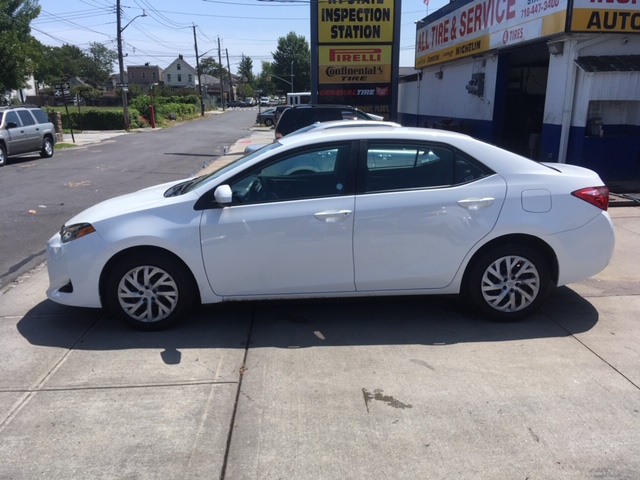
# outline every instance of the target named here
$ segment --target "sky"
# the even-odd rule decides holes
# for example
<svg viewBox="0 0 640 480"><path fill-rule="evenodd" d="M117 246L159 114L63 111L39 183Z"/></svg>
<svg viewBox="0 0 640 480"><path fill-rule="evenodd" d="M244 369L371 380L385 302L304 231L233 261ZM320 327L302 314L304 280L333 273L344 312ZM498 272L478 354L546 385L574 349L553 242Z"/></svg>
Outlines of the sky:
<svg viewBox="0 0 640 480"><path fill-rule="evenodd" d="M217 60L219 38L223 65L227 66L227 51L231 73L236 73L242 55L252 58L254 74L260 74L262 61L273 61L272 52L276 51L278 39L292 32L304 36L310 43L310 8L308 0L121 0L125 65L141 65L148 62L164 69L181 54L188 63L195 67L194 24L200 58L212 56ZM85 51L95 41L117 51L116 0L40 0L41 14L31 23L32 35L44 44L57 47L72 43ZM429 0L428 6L421 0L402 0L401 23L400 67L414 66L415 22L445 5L448 0Z"/></svg>

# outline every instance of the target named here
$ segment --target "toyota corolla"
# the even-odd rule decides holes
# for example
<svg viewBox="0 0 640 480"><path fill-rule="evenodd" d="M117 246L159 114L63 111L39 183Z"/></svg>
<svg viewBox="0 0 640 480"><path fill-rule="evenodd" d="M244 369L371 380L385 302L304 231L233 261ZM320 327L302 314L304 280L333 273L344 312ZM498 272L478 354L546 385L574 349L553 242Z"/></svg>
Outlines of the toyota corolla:
<svg viewBox="0 0 640 480"><path fill-rule="evenodd" d="M479 315L505 321L521 319L537 309L550 289L595 275L607 266L614 248L614 232L608 209L608 190L596 173L581 167L552 163L538 163L461 134L438 130L391 127L316 130L284 138L207 175L161 185L102 202L71 218L48 242L49 298L64 305L107 308L137 328L161 329L184 317L195 304L242 300L387 295L460 294Z"/></svg>

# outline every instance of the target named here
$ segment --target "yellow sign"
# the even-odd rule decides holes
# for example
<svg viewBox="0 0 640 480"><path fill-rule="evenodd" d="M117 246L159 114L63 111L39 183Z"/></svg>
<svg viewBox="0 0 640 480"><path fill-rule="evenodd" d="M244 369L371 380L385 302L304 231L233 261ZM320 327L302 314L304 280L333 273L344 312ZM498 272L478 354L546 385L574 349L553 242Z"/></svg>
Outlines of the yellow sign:
<svg viewBox="0 0 640 480"><path fill-rule="evenodd" d="M574 32L596 32L600 33L607 32L613 32L640 33L640 11L627 10L574 8L570 28Z"/></svg>
<svg viewBox="0 0 640 480"><path fill-rule="evenodd" d="M318 2L318 43L350 43L393 42L394 8L394 0L374 0L364 1L342 0L326 0Z"/></svg>
<svg viewBox="0 0 640 480"><path fill-rule="evenodd" d="M431 65L451 60L481 53L490 49L490 35L485 35L461 44L453 45L421 56L416 59L415 68L422 68Z"/></svg>
<svg viewBox="0 0 640 480"><path fill-rule="evenodd" d="M391 81L392 59L392 45L360 45L354 46L337 45L333 46L319 46L319 83L378 83Z"/></svg>

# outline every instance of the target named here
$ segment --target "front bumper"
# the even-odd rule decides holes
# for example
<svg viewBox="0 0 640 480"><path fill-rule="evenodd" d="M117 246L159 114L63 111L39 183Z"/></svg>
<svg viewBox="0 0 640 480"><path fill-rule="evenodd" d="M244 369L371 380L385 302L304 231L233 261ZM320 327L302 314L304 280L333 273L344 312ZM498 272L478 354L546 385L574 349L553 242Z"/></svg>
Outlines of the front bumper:
<svg viewBox="0 0 640 480"><path fill-rule="evenodd" d="M47 247L47 266L50 284L47 290L47 297L54 302L71 306L98 308L102 307L99 290L100 276L106 262L112 253L102 238L96 231L81 238L62 244L59 232L49 240Z"/></svg>

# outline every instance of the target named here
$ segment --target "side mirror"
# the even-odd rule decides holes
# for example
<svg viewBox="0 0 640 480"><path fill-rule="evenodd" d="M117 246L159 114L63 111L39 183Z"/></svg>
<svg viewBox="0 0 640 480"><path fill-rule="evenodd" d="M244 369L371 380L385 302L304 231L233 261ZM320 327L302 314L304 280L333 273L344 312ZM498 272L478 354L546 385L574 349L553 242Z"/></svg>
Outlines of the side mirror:
<svg viewBox="0 0 640 480"><path fill-rule="evenodd" d="M230 185L220 185L215 189L214 195L215 199L218 204L232 204L232 191Z"/></svg>

